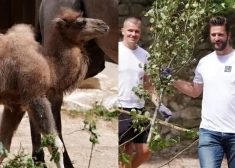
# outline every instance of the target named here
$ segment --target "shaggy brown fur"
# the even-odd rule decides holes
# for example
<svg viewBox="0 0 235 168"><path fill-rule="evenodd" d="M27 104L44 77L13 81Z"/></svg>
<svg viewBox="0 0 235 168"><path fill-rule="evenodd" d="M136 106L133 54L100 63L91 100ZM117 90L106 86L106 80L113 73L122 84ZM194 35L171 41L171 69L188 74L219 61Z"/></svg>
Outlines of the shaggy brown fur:
<svg viewBox="0 0 235 168"><path fill-rule="evenodd" d="M79 85L86 75L88 61L83 46L86 41L104 34L108 31L108 27L102 20L82 18L82 14L67 8L63 8L57 18L54 19L54 24L52 36L50 45L54 49L47 53L51 56L44 56L42 48L34 39L34 34L30 26L21 24L13 26L6 34L0 36L1 49L0 50L0 77L1 81L0 86L0 103L5 106L1 122L0 123L0 140L6 148L10 148L11 141L13 134L26 111L28 112L30 119L38 129L41 134L56 134L55 125L51 110L50 104L47 98L48 94L51 90L59 94L63 94L64 92L71 91ZM60 152L62 152L62 143L57 139ZM61 154L61 162L56 166L63 167L63 159Z"/></svg>

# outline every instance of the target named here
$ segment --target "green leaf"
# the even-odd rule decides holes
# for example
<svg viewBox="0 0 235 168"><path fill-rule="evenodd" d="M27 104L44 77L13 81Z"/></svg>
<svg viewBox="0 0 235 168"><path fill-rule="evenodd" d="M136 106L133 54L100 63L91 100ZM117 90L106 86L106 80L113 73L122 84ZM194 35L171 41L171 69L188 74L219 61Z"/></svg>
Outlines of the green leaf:
<svg viewBox="0 0 235 168"><path fill-rule="evenodd" d="M144 114L144 117L149 118L150 116L150 112L146 111Z"/></svg>
<svg viewBox="0 0 235 168"><path fill-rule="evenodd" d="M150 18L150 22L149 20L150 23L154 23L155 19L154 18Z"/></svg>
<svg viewBox="0 0 235 168"><path fill-rule="evenodd" d="M166 15L165 14L161 12L160 14L163 20L167 19L166 18Z"/></svg>
<svg viewBox="0 0 235 168"><path fill-rule="evenodd" d="M225 3L221 3L221 5L223 8L227 8L225 6Z"/></svg>
<svg viewBox="0 0 235 168"><path fill-rule="evenodd" d="M128 155L122 152L121 151L119 147L119 161L120 161L124 164L129 165L130 164L131 156Z"/></svg>
<svg viewBox="0 0 235 168"><path fill-rule="evenodd" d="M191 5L196 8L197 6L198 8L198 3L196 2L195 2Z"/></svg>

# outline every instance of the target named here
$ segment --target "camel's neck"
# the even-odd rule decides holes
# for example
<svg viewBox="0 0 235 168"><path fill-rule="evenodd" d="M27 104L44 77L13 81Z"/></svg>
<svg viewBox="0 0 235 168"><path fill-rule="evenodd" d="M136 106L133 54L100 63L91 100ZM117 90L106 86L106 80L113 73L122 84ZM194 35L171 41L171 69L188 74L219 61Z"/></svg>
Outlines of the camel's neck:
<svg viewBox="0 0 235 168"><path fill-rule="evenodd" d="M88 59L85 53L83 46L80 46L67 39L57 32L56 32L54 33L53 33L49 42L45 47L47 55L48 55L50 64L51 64L52 79L54 87L54 89L60 92L69 91L71 91L77 87L81 82L84 78L87 72L88 60Z"/></svg>

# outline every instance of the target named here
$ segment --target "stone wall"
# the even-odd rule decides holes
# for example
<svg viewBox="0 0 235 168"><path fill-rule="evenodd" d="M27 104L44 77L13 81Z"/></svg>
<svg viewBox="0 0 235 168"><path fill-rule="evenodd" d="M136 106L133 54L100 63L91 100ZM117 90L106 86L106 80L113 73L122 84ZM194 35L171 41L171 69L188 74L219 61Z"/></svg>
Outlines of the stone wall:
<svg viewBox="0 0 235 168"><path fill-rule="evenodd" d="M177 91L173 98L170 99L166 98L162 102L171 109L173 113L173 117L171 122L182 126L186 128L192 129L193 128L198 129L201 119L201 103L202 97L192 98L183 94ZM148 46L151 44L152 40L151 36L148 34L149 30L149 26L150 26L148 18L144 16L144 12L149 10L154 0L120 0L118 8L119 12L119 28L122 29L122 24L125 18L129 16L134 16L138 18L142 21L142 35L140 39L139 45L144 48L148 50ZM209 41L208 32L205 31L205 37L208 37L204 43L197 47L199 49L195 53L195 57L199 60L200 58L213 51ZM184 139L180 145L177 145L171 148L166 149L159 153L166 155L176 154L178 152L186 146L190 144L193 141ZM187 80L192 81L194 74L194 70L197 64L191 69L184 70L186 71L182 73L182 78ZM177 135L180 133L173 129L166 128L162 128L162 131L167 137ZM194 147L184 153L188 154L196 154L197 150L196 144ZM232 26L233 27L232 31L232 38L235 39L235 23L233 23ZM235 20L234 14L228 16L231 20ZM233 39L233 46L235 46ZM121 33L120 35L120 41L121 39Z"/></svg>

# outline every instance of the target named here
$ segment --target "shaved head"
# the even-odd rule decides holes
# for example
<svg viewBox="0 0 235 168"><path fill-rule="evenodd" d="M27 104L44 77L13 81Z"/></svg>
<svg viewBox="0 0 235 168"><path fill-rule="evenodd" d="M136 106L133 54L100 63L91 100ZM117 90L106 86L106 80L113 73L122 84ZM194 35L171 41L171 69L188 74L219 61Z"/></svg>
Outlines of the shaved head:
<svg viewBox="0 0 235 168"><path fill-rule="evenodd" d="M136 49L137 45L136 45L140 38L141 32L141 21L138 19L134 17L129 17L126 19L125 20L123 24L123 28L121 30L123 37L123 44L128 48L132 49Z"/></svg>
<svg viewBox="0 0 235 168"><path fill-rule="evenodd" d="M130 22L136 25L141 25L141 21L137 18L133 17L129 17L127 18L126 18L123 24L123 27L125 27L126 23L129 22Z"/></svg>

